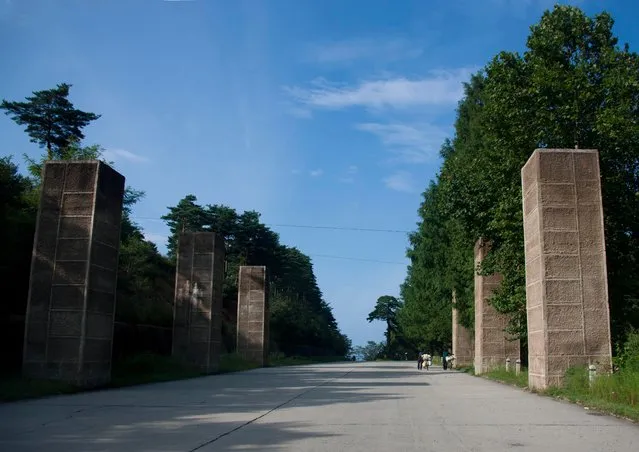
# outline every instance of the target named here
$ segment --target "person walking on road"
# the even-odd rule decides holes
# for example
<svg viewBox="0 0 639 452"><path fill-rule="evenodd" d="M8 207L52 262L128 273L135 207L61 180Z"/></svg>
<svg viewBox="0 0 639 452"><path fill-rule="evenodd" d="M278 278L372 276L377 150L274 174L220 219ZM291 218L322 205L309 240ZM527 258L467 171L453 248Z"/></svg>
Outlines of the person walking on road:
<svg viewBox="0 0 639 452"><path fill-rule="evenodd" d="M423 365L422 351L418 352L418 359L417 366L418 370L421 370Z"/></svg>
<svg viewBox="0 0 639 452"><path fill-rule="evenodd" d="M448 355L448 351L445 349L442 354L442 362L443 370L447 370L448 363L447 360Z"/></svg>

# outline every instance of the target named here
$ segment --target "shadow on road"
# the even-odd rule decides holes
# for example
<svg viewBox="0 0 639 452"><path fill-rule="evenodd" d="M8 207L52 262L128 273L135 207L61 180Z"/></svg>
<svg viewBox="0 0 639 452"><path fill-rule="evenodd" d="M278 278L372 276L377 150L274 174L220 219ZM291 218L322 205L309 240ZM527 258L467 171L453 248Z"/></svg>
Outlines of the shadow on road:
<svg viewBox="0 0 639 452"><path fill-rule="evenodd" d="M179 381L30 401L0 406L0 417L8 420L0 429L0 450L90 451L107 450L192 450L221 436L233 434L233 449L250 448L265 450L290 442L313 437L330 436L303 422L259 422L261 417L276 409L316 407L343 404L363 404L384 400L398 400L406 397L394 388L410 386L429 386L421 374L406 366L362 367L345 364L316 367L272 368ZM250 436L234 430L242 428L250 429ZM212 446L210 450L230 450Z"/></svg>

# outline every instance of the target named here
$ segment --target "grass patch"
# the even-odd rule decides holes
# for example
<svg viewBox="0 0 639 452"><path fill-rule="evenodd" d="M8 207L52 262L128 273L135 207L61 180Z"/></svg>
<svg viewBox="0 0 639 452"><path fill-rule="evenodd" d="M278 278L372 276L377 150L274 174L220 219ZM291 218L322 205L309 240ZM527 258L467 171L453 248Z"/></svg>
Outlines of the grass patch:
<svg viewBox="0 0 639 452"><path fill-rule="evenodd" d="M220 367L220 371L217 373L224 373L245 371L261 367L258 363L245 360L240 356L234 353L231 354L225 354L221 356Z"/></svg>
<svg viewBox="0 0 639 452"><path fill-rule="evenodd" d="M539 394L579 404L602 412L619 416L639 423L639 371L628 369L622 370L613 374L598 375L591 386L589 382L588 372L587 368L571 368L566 372L563 387L552 387L542 391L533 391ZM512 371L506 371L504 366L485 373L480 376L499 382L523 388L528 388L528 372L523 367L519 377Z"/></svg>
<svg viewBox="0 0 639 452"><path fill-rule="evenodd" d="M506 366L502 366L493 369L487 372L480 375L480 376L503 383L512 385L523 388L528 388L528 373L527 369L523 368L518 376L514 370L506 370Z"/></svg>
<svg viewBox="0 0 639 452"><path fill-rule="evenodd" d="M154 382L161 382L198 377L204 375L200 370L195 367L169 356L164 356L152 354L139 354L113 364L112 377L109 387L122 387Z"/></svg>
<svg viewBox="0 0 639 452"><path fill-rule="evenodd" d="M80 392L81 389L72 385L62 382L30 379L21 377L18 373L18 375L4 375L0 377L0 402L9 402L24 399L35 398L53 395L70 394Z"/></svg>
<svg viewBox="0 0 639 452"><path fill-rule="evenodd" d="M559 388L550 388L542 392L543 394L580 404L608 413L621 416L639 423L639 371L627 369L611 374L597 376L591 388L588 377L588 370L584 368L571 368L566 374L563 387Z"/></svg>
<svg viewBox="0 0 639 452"><path fill-rule="evenodd" d="M456 370L460 372L469 374L474 376L475 374L474 366L470 365L472 366L467 366L455 367L455 371Z"/></svg>

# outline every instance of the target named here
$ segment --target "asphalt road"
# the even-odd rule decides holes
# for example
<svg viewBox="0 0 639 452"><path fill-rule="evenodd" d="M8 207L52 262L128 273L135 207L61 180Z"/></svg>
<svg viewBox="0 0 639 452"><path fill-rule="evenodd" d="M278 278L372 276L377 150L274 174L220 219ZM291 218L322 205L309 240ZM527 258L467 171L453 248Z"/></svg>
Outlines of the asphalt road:
<svg viewBox="0 0 639 452"><path fill-rule="evenodd" d="M639 451L639 426L628 422L478 378L437 368L419 372L413 362L353 363L261 369L247 372L36 400L0 405L0 452L25 451L68 452L81 451L153 451L313 451L506 451Z"/></svg>

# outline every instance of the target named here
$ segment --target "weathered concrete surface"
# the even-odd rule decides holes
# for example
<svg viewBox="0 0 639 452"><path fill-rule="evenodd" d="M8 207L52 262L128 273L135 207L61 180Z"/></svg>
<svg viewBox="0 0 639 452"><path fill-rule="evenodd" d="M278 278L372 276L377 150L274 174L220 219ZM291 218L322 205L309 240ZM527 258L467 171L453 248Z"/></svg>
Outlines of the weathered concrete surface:
<svg viewBox="0 0 639 452"><path fill-rule="evenodd" d="M187 232L179 234L177 267L176 271L172 352L173 356L189 361L208 373L216 372L219 368L222 340L221 328L222 322L222 294L225 264L225 246L222 237L212 232Z"/></svg>
<svg viewBox="0 0 639 452"><path fill-rule="evenodd" d="M24 343L23 374L28 377L61 380L88 387L106 384L110 379L121 218L125 178L106 164L94 161L64 161L46 162L43 171L43 180L33 249Z"/></svg>
<svg viewBox="0 0 639 452"><path fill-rule="evenodd" d="M258 363L263 366L267 364L269 349L269 325L267 268L263 266L240 266L239 271L237 317L237 353L245 359Z"/></svg>
<svg viewBox="0 0 639 452"><path fill-rule="evenodd" d="M455 303L456 299L455 292L453 292L452 325L452 352L455 357L454 366L459 367L474 365L474 335L472 331L460 324L458 317L458 311L455 307Z"/></svg>
<svg viewBox="0 0 639 452"><path fill-rule="evenodd" d="M502 275L496 274L485 276L475 274L475 349L474 353L475 371L478 374L484 373L496 367L505 365L507 357L514 363L520 356L520 342L512 339L505 329L509 322L509 317L496 311L489 301L493 293L499 286L502 280ZM475 249L475 267L482 263L491 246L481 239L476 242Z"/></svg>
<svg viewBox="0 0 639 452"><path fill-rule="evenodd" d="M254 371L123 389L0 405L0 450L64 452L127 451L143 452L264 450L271 451L452 451L469 450L483 452L510 450L579 452L598 451L635 451L639 440L639 426L607 416L599 416L578 406L560 402L468 375L437 369L428 372L415 370L413 362L361 363L259 369Z"/></svg>
<svg viewBox="0 0 639 452"><path fill-rule="evenodd" d="M529 362L529 384L536 388L544 388L550 385L560 385L566 370L571 366L596 364L599 370L609 370L611 366L611 346L603 215L598 152L591 150L536 150L522 170L522 178L526 271L526 285Z"/></svg>

